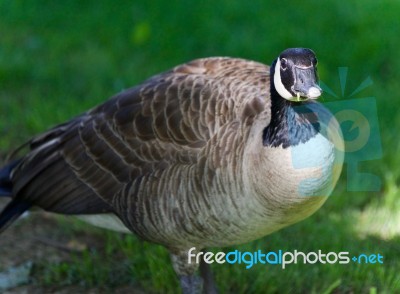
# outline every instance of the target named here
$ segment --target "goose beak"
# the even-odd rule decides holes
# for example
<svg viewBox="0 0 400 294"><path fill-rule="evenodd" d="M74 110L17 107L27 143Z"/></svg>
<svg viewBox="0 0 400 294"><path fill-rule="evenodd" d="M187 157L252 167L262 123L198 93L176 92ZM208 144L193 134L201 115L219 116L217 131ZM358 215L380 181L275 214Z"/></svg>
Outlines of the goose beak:
<svg viewBox="0 0 400 294"><path fill-rule="evenodd" d="M295 67L295 82L292 88L293 92L298 96L310 99L317 99L322 94L322 90L318 84L316 75L314 67L304 68Z"/></svg>

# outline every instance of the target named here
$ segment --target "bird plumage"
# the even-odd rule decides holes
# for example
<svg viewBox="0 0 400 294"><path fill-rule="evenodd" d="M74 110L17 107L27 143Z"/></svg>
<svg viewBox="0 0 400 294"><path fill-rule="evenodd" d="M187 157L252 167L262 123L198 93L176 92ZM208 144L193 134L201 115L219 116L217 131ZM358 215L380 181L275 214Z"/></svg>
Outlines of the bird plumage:
<svg viewBox="0 0 400 294"><path fill-rule="evenodd" d="M28 152L15 162L0 171L0 192L12 197L10 204L0 216L0 224L9 225L16 217L12 215L17 205L19 214L31 206L38 206L48 211L77 215L117 216L126 228L144 239L164 245L170 250L177 275L190 275L194 269L185 264L182 256L190 247L228 246L253 240L307 217L322 205L333 188L340 172L341 163L335 152L335 142L305 114L295 111L291 114L297 122L285 125L286 130L292 130L285 144L276 140L278 125L273 124L268 128L271 122L289 120L283 112L280 117L270 111L280 111L271 104L270 68L260 63L236 58L205 58L186 63L149 79L138 86L125 91L83 114L28 141ZM294 166L293 156L299 151L290 147L303 148L307 142L311 142L310 148L321 152L314 166ZM323 107L313 102L303 102L313 113L318 112L328 116L322 123L329 124L335 137L340 138L340 131L335 121ZM302 132L305 124L309 131L305 138ZM296 143L289 140L299 137Z"/></svg>

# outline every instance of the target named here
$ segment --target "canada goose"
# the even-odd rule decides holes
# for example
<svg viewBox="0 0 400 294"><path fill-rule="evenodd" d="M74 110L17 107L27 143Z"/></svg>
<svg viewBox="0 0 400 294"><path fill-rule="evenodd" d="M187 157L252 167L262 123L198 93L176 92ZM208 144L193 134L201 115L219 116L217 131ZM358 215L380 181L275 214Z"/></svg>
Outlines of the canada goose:
<svg viewBox="0 0 400 294"><path fill-rule="evenodd" d="M33 138L13 155L13 159L0 170L0 195L12 198L0 216L0 231L4 229L30 207L37 206L52 212L82 216L89 222L116 230L133 233L146 240L164 245L170 252L174 269L178 276L184 293L197 292L202 286L201 277L194 276L199 264L188 262L188 250L193 247L199 250L209 247L234 245L254 240L308 217L324 203L335 185L341 170L343 158L343 143L337 122L327 109L315 101L321 94L316 70L317 62L315 55L310 49L293 48L283 51L270 67L257 62L233 58L207 58L195 60L154 76L137 86L122 92L104 103L73 119ZM21 153L24 146L29 150L21 157L15 154Z"/></svg>

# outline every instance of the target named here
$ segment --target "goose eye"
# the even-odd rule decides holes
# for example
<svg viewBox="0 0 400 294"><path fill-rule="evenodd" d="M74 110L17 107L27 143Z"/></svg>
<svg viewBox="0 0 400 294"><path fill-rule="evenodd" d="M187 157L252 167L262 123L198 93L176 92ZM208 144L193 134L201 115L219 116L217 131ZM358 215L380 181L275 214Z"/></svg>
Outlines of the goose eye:
<svg viewBox="0 0 400 294"><path fill-rule="evenodd" d="M280 61L281 68L282 70L286 70L287 68L287 60L286 58L282 58Z"/></svg>

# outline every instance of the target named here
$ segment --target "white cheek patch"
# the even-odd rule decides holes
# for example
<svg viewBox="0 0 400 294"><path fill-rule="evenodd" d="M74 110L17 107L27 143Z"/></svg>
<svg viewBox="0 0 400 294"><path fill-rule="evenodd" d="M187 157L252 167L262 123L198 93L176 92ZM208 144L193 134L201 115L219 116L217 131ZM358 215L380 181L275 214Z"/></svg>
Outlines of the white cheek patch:
<svg viewBox="0 0 400 294"><path fill-rule="evenodd" d="M280 58L278 58L278 59L275 66L274 80L274 84L275 88L279 94L281 96L286 99L290 99L294 97L293 96L285 87L282 82L280 72L281 63L280 62Z"/></svg>

